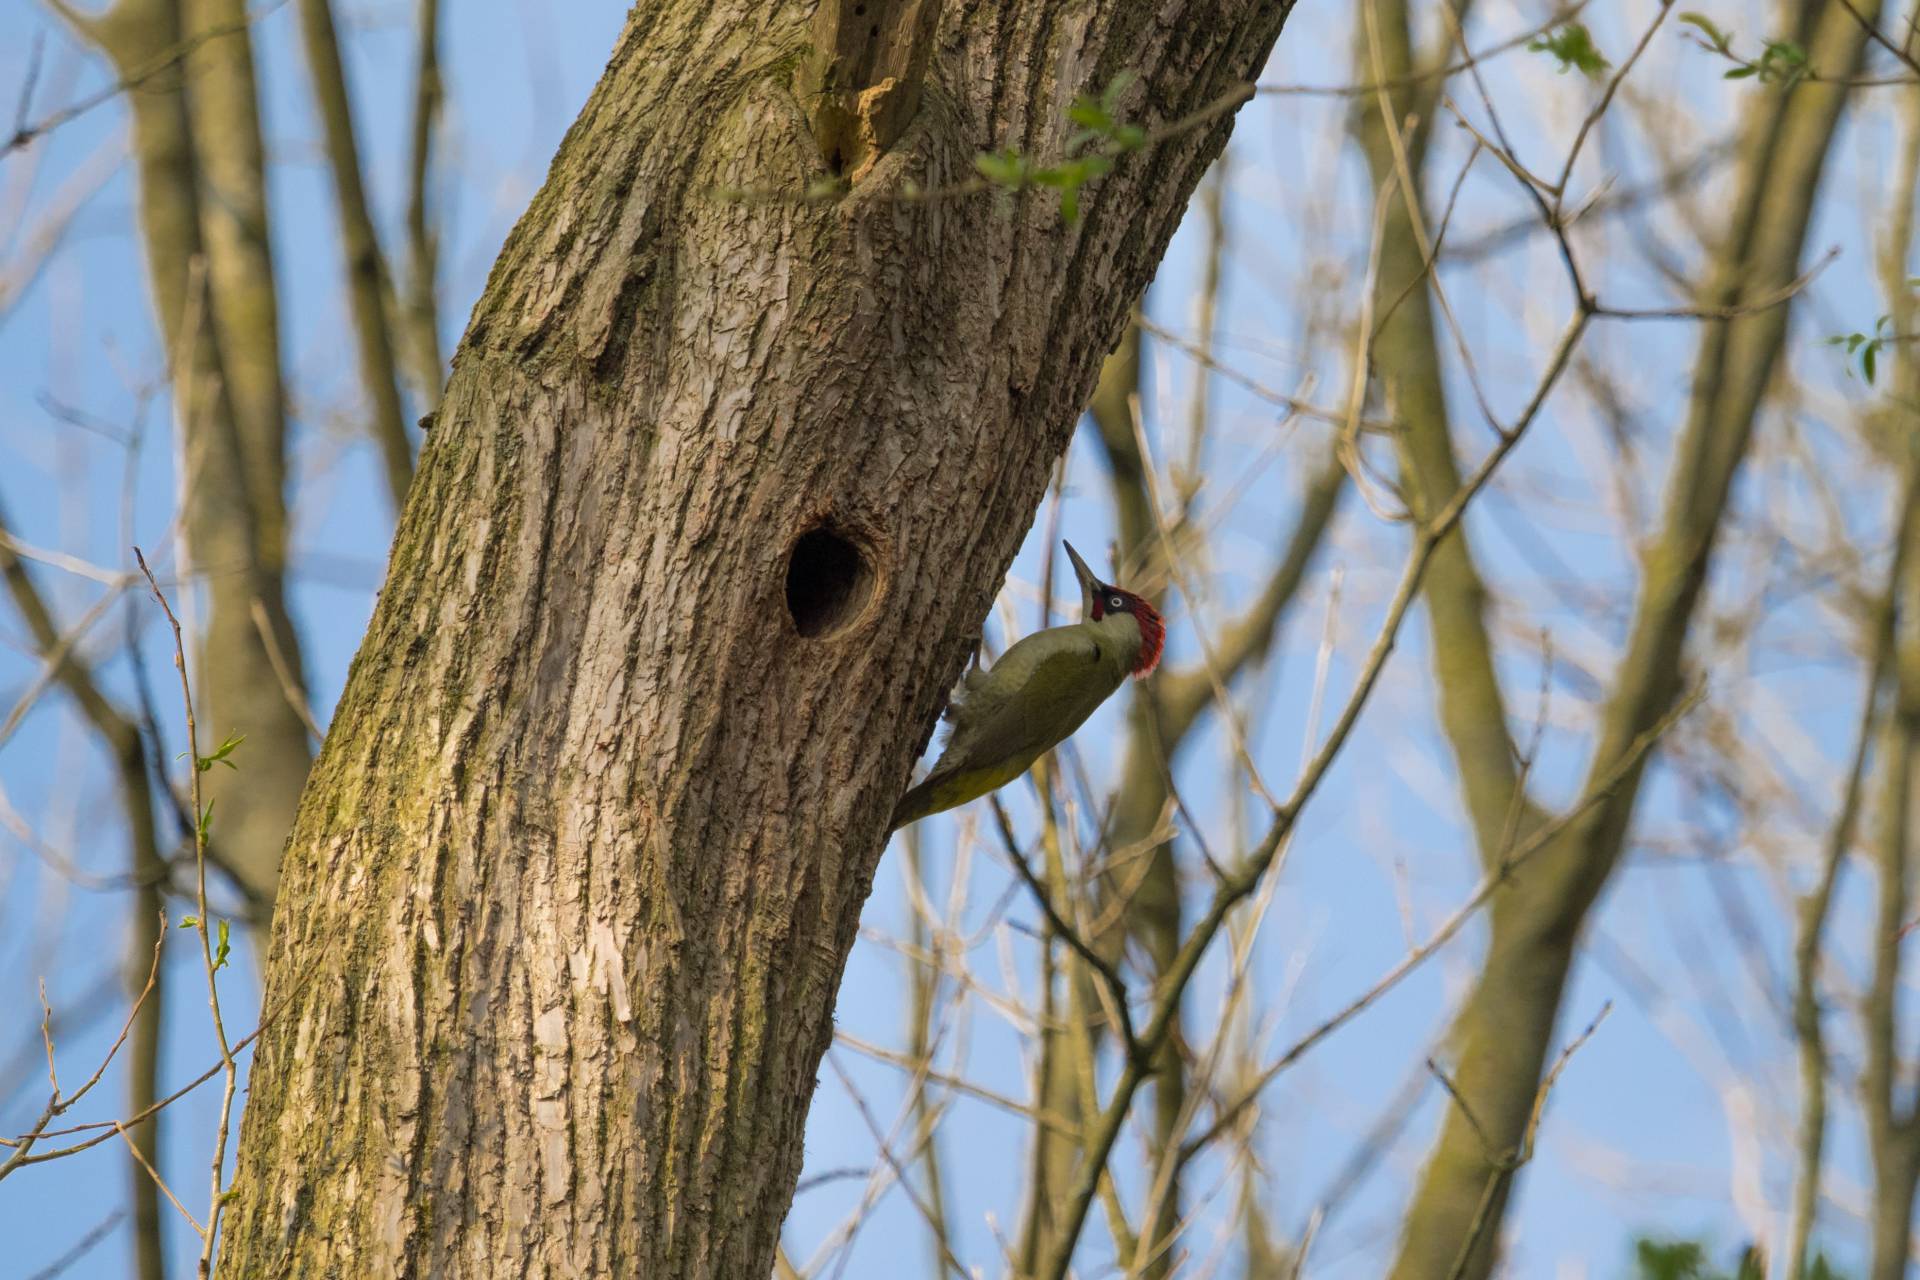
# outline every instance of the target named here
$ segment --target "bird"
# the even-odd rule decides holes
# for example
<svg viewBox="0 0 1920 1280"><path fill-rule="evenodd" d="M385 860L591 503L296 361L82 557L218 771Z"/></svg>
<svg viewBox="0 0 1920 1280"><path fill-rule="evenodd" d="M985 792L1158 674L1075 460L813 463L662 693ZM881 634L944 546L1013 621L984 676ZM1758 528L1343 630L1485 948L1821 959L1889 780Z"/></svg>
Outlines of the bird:
<svg viewBox="0 0 1920 1280"><path fill-rule="evenodd" d="M1100 580L1070 544L1062 541L1082 589L1082 618L1077 623L1036 631L1013 644L989 669L967 671L944 713L952 725L948 742L928 775L899 799L890 821L889 832L989 793L1024 774L1038 758L1070 735L1131 676L1144 678L1154 670L1162 653L1165 631L1161 615L1141 596Z"/></svg>

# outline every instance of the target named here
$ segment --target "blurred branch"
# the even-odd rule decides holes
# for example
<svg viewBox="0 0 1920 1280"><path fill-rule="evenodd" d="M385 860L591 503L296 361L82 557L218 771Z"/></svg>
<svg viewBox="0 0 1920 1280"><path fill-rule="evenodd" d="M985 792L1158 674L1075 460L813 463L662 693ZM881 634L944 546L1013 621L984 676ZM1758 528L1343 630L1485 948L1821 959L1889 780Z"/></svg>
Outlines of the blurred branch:
<svg viewBox="0 0 1920 1280"><path fill-rule="evenodd" d="M20 247L0 269L0 316L5 316L12 306L37 281L71 231L80 213L120 170L125 161L125 148L116 138L102 142L60 184L34 219L33 224L9 235Z"/></svg>
<svg viewBox="0 0 1920 1280"><path fill-rule="evenodd" d="M1537 1090L1520 1145L1506 1152L1489 1150L1488 1158L1496 1167L1483 1194L1467 1237L1448 1275L1448 1280L1457 1280L1466 1274L1478 1244L1494 1221L1494 1208L1502 1190L1518 1170L1532 1159L1538 1131L1551 1090L1573 1055L1591 1038L1611 1011L1611 1002L1607 1002L1587 1027L1563 1049L1543 1078ZM1464 1101L1442 1074L1440 1079L1470 1122L1473 1118Z"/></svg>
<svg viewBox="0 0 1920 1280"><path fill-rule="evenodd" d="M155 77L129 98L138 181L138 226L178 422L185 576L205 578L207 618L195 639L209 722L247 727L250 768L245 787L220 787L229 864L254 901L270 902L278 880L279 855L311 759L304 728L287 705L249 613L253 600L263 601L290 666L296 649L274 539L281 536L276 475L280 475L271 426L252 434L242 418L242 403L270 419L280 412L254 348L239 353L234 369L252 369L235 380L222 350L221 289L235 284L233 248L246 248L263 230L243 217L218 230L226 214L204 221L203 192L221 193L202 166L181 76ZM121 0L101 18L82 27L127 81L151 63L226 35L238 38L231 22L204 26L205 40L184 40L181 0ZM242 198L252 182L244 144L222 139L215 164L222 184L232 180ZM209 58L223 58L230 110L254 111L237 56L238 45L205 49ZM245 306L266 307L256 281L243 282ZM210 253L210 234L225 247Z"/></svg>
<svg viewBox="0 0 1920 1280"><path fill-rule="evenodd" d="M1523 47L1558 28L1576 20L1589 1L1578 0L1573 4L1559 9L1548 19L1480 50L1457 58L1450 57L1432 65L1344 85L1258 85L1258 92L1265 95L1359 98L1373 95L1383 90L1396 91L1436 86L1462 71L1471 69L1491 58ZM1464 25L1471 0L1464 0L1459 7L1460 25Z"/></svg>
<svg viewBox="0 0 1920 1280"><path fill-rule="evenodd" d="M243 0L180 0L184 26L191 40L203 32L230 33L200 41L185 63L194 164L202 188L197 203L205 262L206 321L219 348L224 387L234 420L233 442L252 517L255 559L266 574L284 575L287 559L285 390L280 373L280 326L267 202L265 161L251 37ZM295 648L290 626L284 641Z"/></svg>
<svg viewBox="0 0 1920 1280"><path fill-rule="evenodd" d="M1258 597L1241 617L1230 622L1201 669L1162 670L1141 684L1129 710L1127 749L1106 842L1108 848L1130 847L1150 839L1174 798L1170 769L1200 714L1231 680L1269 654L1281 617L1298 592L1311 561L1326 538L1346 475L1335 458L1311 478L1285 550ZM1156 503L1156 484L1136 421L1142 320L1135 321L1105 365L1089 411L1107 466L1121 538L1117 560L1129 582L1171 573L1184 539L1163 529ZM1119 930L1094 944L1104 952L1117 952L1120 938L1138 937L1148 954L1151 977L1157 981L1177 955L1181 930L1180 889L1171 843L1152 842L1146 873L1118 913ZM1177 1175L1178 1122L1187 1100L1181 1059L1170 1044L1160 1051L1154 1074L1154 1132L1149 1160ZM1155 1219L1148 1225L1154 1261L1145 1272L1150 1278L1166 1275L1172 1234L1180 1218L1180 1190L1175 1182L1159 1197ZM1195 476L1208 404L1204 389L1215 362L1208 348L1212 324L1210 313L1203 315L1201 345L1191 352L1198 362L1188 467ZM1189 481L1179 498L1181 531L1192 530L1192 500L1198 488Z"/></svg>
<svg viewBox="0 0 1920 1280"><path fill-rule="evenodd" d="M1916 1187L1920 1185L1920 1109L1912 1067L1900 1057L1902 946L1912 908L1914 779L1920 767L1920 548L1908 547L1906 539L1920 539L1920 523L1910 505L1901 512L1896 560L1898 603L1894 608L1891 707L1878 760L1881 767L1881 821L1873 843L1876 885L1872 973L1862 1012L1866 1059L1861 1081L1867 1140L1874 1172L1870 1226L1872 1252L1868 1274L1873 1280L1898 1280L1907 1275ZM1920 317L1908 271L1917 224L1910 194L1920 173L1920 85L1903 94L1901 142L1895 180L1909 184L1894 200L1889 233L1880 247L1880 281L1894 332L1911 331ZM1903 455L1908 477L1920 472L1920 369L1910 346L1894 348L1886 402L1896 424L1887 441ZM1861 18L1845 0L1837 0L1856 21ZM1902 496L1913 503L1914 480ZM1865 32L1874 32L1873 23L1860 21Z"/></svg>
<svg viewBox="0 0 1920 1280"><path fill-rule="evenodd" d="M926 1182L926 1219L934 1244L936 1268L953 1255L937 1128L938 1115L928 1087L933 1074L934 1020L942 971L942 936L923 909L927 891L920 856L921 830L917 824L903 833L903 857L909 892L909 931L911 944L925 953L923 959L909 961L908 1053L913 1066L911 1100L915 1123L912 1148L919 1152Z"/></svg>
<svg viewBox="0 0 1920 1280"><path fill-rule="evenodd" d="M369 431L381 454L395 514L403 507L413 472L413 457L400 397L400 369L386 304L393 295L391 280L370 215L346 78L329 0L298 0L303 40L333 180L346 269L348 302L360 358L361 377L370 412ZM424 150L415 163L425 164Z"/></svg>
<svg viewBox="0 0 1920 1280"><path fill-rule="evenodd" d="M1386 312L1373 337L1374 363L1402 429L1394 439L1409 500L1416 512L1432 511L1459 487L1440 350L1427 289L1414 285L1431 277L1432 249L1420 224L1420 183L1426 151L1418 136L1401 140L1398 122L1414 109L1408 102L1387 102L1356 117L1356 127L1377 191L1392 182L1400 195L1387 214L1373 294L1377 309ZM1440 722L1451 749L1482 856L1496 849L1513 813L1521 813L1523 830L1537 825L1541 818L1519 791L1515 766L1517 756L1485 620L1488 596L1463 530L1457 530L1436 551L1424 588ZM1378 18L1364 29L1358 63L1376 68L1376 79L1402 75L1415 64L1407 0L1370 0Z"/></svg>
<svg viewBox="0 0 1920 1280"><path fill-rule="evenodd" d="M32 123L26 122L23 115L29 103L23 95L20 114L7 138L0 141L0 157L22 148L92 110L173 70L203 43L245 29L283 6L288 0L263 0L259 7L241 19L239 25L204 29L190 38L177 40L148 54L121 72L112 84ZM100 43L104 27L122 10L117 7L98 17L90 17L73 8L66 0L46 0L46 4L88 41ZM136 3L140 0L122 0L122 4Z"/></svg>
<svg viewBox="0 0 1920 1280"><path fill-rule="evenodd" d="M34 1153L36 1144L57 1132L48 1128L51 1123L84 1099L99 1082L132 1033L147 1002L157 987L165 925L164 917L160 916L146 981L134 995L125 1024L91 1075L72 1093L63 1092L58 1080L52 1026L52 1010L46 999L44 980L40 987L43 1016L41 1024L43 1046L47 1063L50 1091L40 1115L26 1132L14 1138L0 1137L0 1149L12 1149L12 1153L0 1166L0 1182L24 1166L59 1157L68 1152ZM122 1132L122 1126L116 1123L113 1130Z"/></svg>
<svg viewBox="0 0 1920 1280"><path fill-rule="evenodd" d="M125 1211L116 1209L110 1213L90 1230L58 1259L30 1275L26 1280L55 1280L80 1262L95 1248L112 1234L126 1216Z"/></svg>
<svg viewBox="0 0 1920 1280"><path fill-rule="evenodd" d="M438 229L430 222L429 197L433 176L432 145L443 100L443 87L439 59L441 0L418 0L415 92L410 131L409 164L409 198L407 214L408 275L403 304L415 385L423 412L431 414L438 406L444 375L438 328L439 318L437 283Z"/></svg>
<svg viewBox="0 0 1920 1280"><path fill-rule="evenodd" d="M106 698L87 664L63 644L62 634L22 559L16 553L4 514L0 512L0 575L43 660L54 665L56 676L95 733L113 765L122 813L127 824L129 870L134 887L123 981L134 995L133 1011L113 1052L131 1035L132 1042L127 1077L127 1111L136 1115L149 1109L157 1095L161 1035L165 998L158 962L165 927L164 908L170 868L161 850L145 747L137 726ZM135 1167L131 1179L136 1269L142 1280L163 1280L164 1268L156 1186ZM126 1136L136 1162L141 1166L159 1161L157 1125L150 1119L137 1122ZM66 1108L49 1109L48 1120Z"/></svg>
<svg viewBox="0 0 1920 1280"><path fill-rule="evenodd" d="M1448 534L1530 426L1567 365L1589 318L1577 311L1549 359L1546 370L1526 408L1446 506L1417 528L1413 548L1373 645L1361 667L1351 695L1323 745L1312 755L1288 800L1279 807L1265 837L1224 877L1201 919L1182 942L1172 964L1159 983L1150 1021L1139 1037L1139 1051L1129 1055L1088 1140L1088 1154L1077 1172L1064 1217L1064 1230L1039 1271L1044 1280L1064 1280L1096 1186L1137 1091L1149 1071L1151 1057L1175 1027L1185 989L1230 911L1255 890L1275 866L1299 815L1350 736L1396 642L1401 625L1431 561L1434 545Z"/></svg>
<svg viewBox="0 0 1920 1280"><path fill-rule="evenodd" d="M1920 511L1920 465L1910 465L1900 501L1901 525L1886 591L1870 611L1868 672L1853 753L1815 887L1798 900L1794 958L1793 1023L1798 1045L1801 1104L1796 1150L1797 1169L1786 1258L1789 1274L1798 1274L1806 1267L1817 1210L1826 1127L1828 1059L1822 1027L1818 983L1825 928L1840 869L1855 840L1865 771L1879 716L1880 699L1892 649L1896 600Z"/></svg>
<svg viewBox="0 0 1920 1280"><path fill-rule="evenodd" d="M1588 779L1609 776L1682 695L1685 646L1731 489L1787 328L1783 301L1799 290L1796 268L1843 94L1804 85L1791 92L1758 95L1741 148L1740 174L1730 230L1705 297L1687 315L1728 317L1704 324L1687 421L1678 438L1663 527L1645 555L1633 625L1603 712ZM1642 774L1637 763L1607 800L1553 844L1493 911L1493 941L1473 994L1455 1025L1459 1091L1497 1149L1514 1146L1527 1123L1527 1104L1544 1061L1582 921L1620 857ZM1498 1232L1474 1225L1503 1211L1508 1184L1486 1158L1486 1145L1455 1109L1450 1110L1405 1220L1395 1278L1442 1274L1464 1256L1464 1275L1480 1280L1492 1269ZM1478 708L1449 729L1484 858L1512 813L1523 828L1540 818L1512 781L1514 755L1488 653L1477 681L1442 673L1442 705L1476 683ZM1662 8L1582 119L1553 183L1535 176L1515 160L1491 96L1475 76L1489 128L1474 133L1515 175L1556 241L1575 296L1587 315L1609 314L1589 289L1565 230L1564 201L1583 145L1669 11ZM1828 2L1812 55L1823 67L1857 60L1863 38ZM1435 638L1438 662L1456 661L1460 642ZM1383 47L1391 50L1403 25L1381 22Z"/></svg>
<svg viewBox="0 0 1920 1280"><path fill-rule="evenodd" d="M1230 149L1221 153L1197 194L1206 246L1196 309L1196 345L1204 355L1195 372L1189 404L1184 465L1173 475L1173 487L1182 521L1190 520L1193 504L1202 484L1206 441L1211 427L1210 400L1211 367L1215 364L1215 333L1220 304L1223 264L1228 254L1225 196L1232 154Z"/></svg>

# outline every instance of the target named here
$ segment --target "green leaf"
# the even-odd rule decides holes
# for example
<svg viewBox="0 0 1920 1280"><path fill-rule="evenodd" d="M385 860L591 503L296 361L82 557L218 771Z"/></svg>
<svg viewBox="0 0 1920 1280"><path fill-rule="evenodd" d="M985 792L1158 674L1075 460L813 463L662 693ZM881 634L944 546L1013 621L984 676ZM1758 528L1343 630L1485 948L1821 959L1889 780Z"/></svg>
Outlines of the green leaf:
<svg viewBox="0 0 1920 1280"><path fill-rule="evenodd" d="M1101 95L1101 104L1110 117L1114 111L1119 97L1137 78L1136 73L1128 69L1122 69L1111 79Z"/></svg>
<svg viewBox="0 0 1920 1280"><path fill-rule="evenodd" d="M1677 21L1682 24L1692 26L1698 30L1708 46L1725 53L1731 45L1732 33L1722 31L1711 19L1700 13L1691 11L1678 14Z"/></svg>
<svg viewBox="0 0 1920 1280"><path fill-rule="evenodd" d="M1080 151L1092 143L1097 142L1108 135L1104 132L1085 128L1076 130L1068 136L1064 149L1069 154L1074 154Z"/></svg>
<svg viewBox="0 0 1920 1280"><path fill-rule="evenodd" d="M1137 150L1144 145L1147 137L1145 129L1137 125L1128 124L1119 126L1114 130L1113 139L1116 146L1124 151Z"/></svg>
<svg viewBox="0 0 1920 1280"><path fill-rule="evenodd" d="M1869 385L1874 384L1876 369L1876 357L1880 344L1876 342L1871 342L1866 344L1862 351L1861 360L1862 372Z"/></svg>
<svg viewBox="0 0 1920 1280"><path fill-rule="evenodd" d="M217 936L213 967L216 972L227 965L230 949L229 921L220 918L217 922Z"/></svg>
<svg viewBox="0 0 1920 1280"><path fill-rule="evenodd" d="M1643 1239L1636 1242L1636 1256L1639 1280L1705 1280L1706 1253L1699 1244L1692 1242L1659 1242Z"/></svg>
<svg viewBox="0 0 1920 1280"><path fill-rule="evenodd" d="M1840 1273L1834 1268L1823 1252L1818 1252L1815 1256L1806 1274L1805 1280L1842 1280Z"/></svg>
<svg viewBox="0 0 1920 1280"><path fill-rule="evenodd" d="M1810 70L1805 49L1795 41L1770 39L1763 42L1762 54L1757 64L1757 70L1762 82L1790 87L1808 76Z"/></svg>
<svg viewBox="0 0 1920 1280"><path fill-rule="evenodd" d="M1729 80L1742 79L1754 76L1759 70L1757 66L1741 66L1729 71L1724 74L1723 78Z"/></svg>
<svg viewBox="0 0 1920 1280"><path fill-rule="evenodd" d="M237 735L229 734L212 755L196 758L196 766L199 772L204 773L208 771L216 764L223 764L232 769L238 769L230 758L233 753L245 740L245 735Z"/></svg>
<svg viewBox="0 0 1920 1280"><path fill-rule="evenodd" d="M206 843L215 801L209 800L204 811L199 816L196 832L197 844L202 846Z"/></svg>
<svg viewBox="0 0 1920 1280"><path fill-rule="evenodd" d="M1544 37L1530 42L1527 47L1529 51L1548 54L1559 62L1558 71L1563 74L1570 70L1577 70L1590 77L1599 77L1611 64L1598 50L1588 29L1583 24L1575 22L1563 26Z"/></svg>
<svg viewBox="0 0 1920 1280"><path fill-rule="evenodd" d="M983 153L976 157L975 164L979 172L990 181L1002 186L1016 189L1025 185L1031 180L1032 170L1030 161L1017 150L1007 149L999 152Z"/></svg>
<svg viewBox="0 0 1920 1280"><path fill-rule="evenodd" d="M177 927L181 929L196 928L199 926L199 917L190 915L182 918Z"/></svg>
<svg viewBox="0 0 1920 1280"><path fill-rule="evenodd" d="M1102 102L1085 95L1080 95L1069 108L1068 119L1095 133L1104 134L1113 128L1111 116Z"/></svg>

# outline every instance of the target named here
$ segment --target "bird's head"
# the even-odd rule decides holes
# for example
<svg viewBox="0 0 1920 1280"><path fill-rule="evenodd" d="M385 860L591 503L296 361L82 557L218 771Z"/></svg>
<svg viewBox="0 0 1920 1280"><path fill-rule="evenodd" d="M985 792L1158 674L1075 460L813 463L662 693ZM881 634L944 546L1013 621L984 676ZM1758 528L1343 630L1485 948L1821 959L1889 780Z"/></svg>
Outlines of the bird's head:
<svg viewBox="0 0 1920 1280"><path fill-rule="evenodd" d="M1141 646L1130 672L1142 678L1151 673L1159 662L1164 642L1164 625L1161 617L1149 602L1140 596L1100 580L1070 544L1063 542L1082 589L1083 621L1099 622L1111 616L1122 615L1130 617L1138 627Z"/></svg>

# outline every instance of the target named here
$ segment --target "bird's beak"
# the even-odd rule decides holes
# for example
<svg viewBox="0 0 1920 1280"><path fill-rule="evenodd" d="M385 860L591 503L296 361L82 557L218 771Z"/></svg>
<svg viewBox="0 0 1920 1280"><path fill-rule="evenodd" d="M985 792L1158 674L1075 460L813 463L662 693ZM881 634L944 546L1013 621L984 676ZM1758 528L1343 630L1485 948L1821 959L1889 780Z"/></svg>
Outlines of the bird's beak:
<svg viewBox="0 0 1920 1280"><path fill-rule="evenodd" d="M1063 539L1063 544L1082 589L1083 605L1083 616L1091 620L1093 599L1102 589L1102 584L1075 549Z"/></svg>
<svg viewBox="0 0 1920 1280"><path fill-rule="evenodd" d="M1082 581L1080 586L1095 592L1100 588L1100 581L1092 575L1092 569L1087 567L1087 560L1079 559L1079 551L1073 551L1073 544L1063 537L1059 543L1068 550L1068 558L1073 561L1073 574Z"/></svg>

